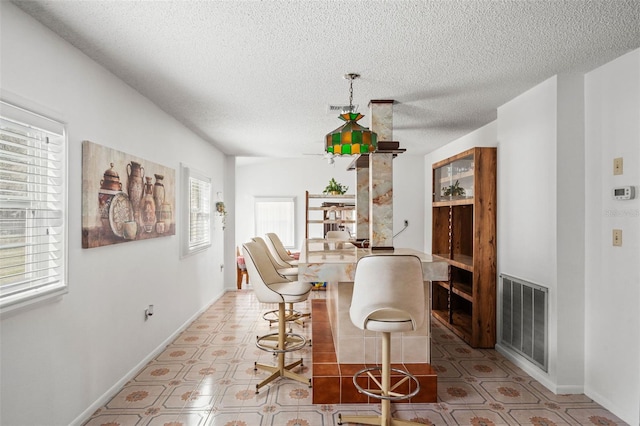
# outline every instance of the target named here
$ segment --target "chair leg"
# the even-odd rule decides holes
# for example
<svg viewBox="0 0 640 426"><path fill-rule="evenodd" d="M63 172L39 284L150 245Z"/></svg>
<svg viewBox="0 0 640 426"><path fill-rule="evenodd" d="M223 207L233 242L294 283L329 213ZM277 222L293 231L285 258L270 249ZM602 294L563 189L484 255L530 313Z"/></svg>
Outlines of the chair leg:
<svg viewBox="0 0 640 426"><path fill-rule="evenodd" d="M293 303L289 303L289 307L285 309L285 322L294 322L300 325L304 328L305 326L305 318L310 318L312 313L304 313L297 311L293 309ZM269 322L269 326L280 321L280 317L278 313L274 310L275 311L268 311L263 315L263 319ZM292 331L291 327L289 330Z"/></svg>
<svg viewBox="0 0 640 426"><path fill-rule="evenodd" d="M242 286L243 278L247 286L249 283L249 276L247 271L239 268L237 268L237 289L240 290Z"/></svg>
<svg viewBox="0 0 640 426"><path fill-rule="evenodd" d="M345 423L354 423L368 425L393 426L403 426L420 425L421 423L414 422L407 420L396 419L391 416L391 400L382 398L381 403L381 416L369 415L365 416L353 415L349 415L343 416L339 413L338 422L339 426ZM380 393L382 397L389 397L393 391L390 384L391 375L390 348L390 333L385 331L382 335L382 372Z"/></svg>
<svg viewBox="0 0 640 426"><path fill-rule="evenodd" d="M308 313L302 313L294 310L293 307L293 303L289 303L289 311L287 311L291 314L287 316L287 321L292 321L300 325L304 328L305 325L304 318L310 318L312 314Z"/></svg>
<svg viewBox="0 0 640 426"><path fill-rule="evenodd" d="M256 393L258 393L259 389L279 377L284 377L308 384L311 388L311 379L290 371L290 370L299 365L302 365L302 359L285 365L285 354L287 342L285 314L285 303L279 303L278 344L277 346L278 350L277 354L278 362L276 366L255 363L255 370L260 369L273 373L261 382L256 385Z"/></svg>

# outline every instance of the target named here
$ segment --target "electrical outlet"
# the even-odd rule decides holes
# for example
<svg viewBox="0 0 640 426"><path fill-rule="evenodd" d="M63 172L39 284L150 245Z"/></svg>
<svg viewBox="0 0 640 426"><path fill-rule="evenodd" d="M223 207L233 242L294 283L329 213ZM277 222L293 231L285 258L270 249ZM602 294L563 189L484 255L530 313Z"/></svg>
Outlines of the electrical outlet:
<svg viewBox="0 0 640 426"><path fill-rule="evenodd" d="M621 157L619 157L614 159L614 165L613 174L616 175L622 175L623 173L623 158Z"/></svg>
<svg viewBox="0 0 640 426"><path fill-rule="evenodd" d="M154 312L154 305L149 305L147 309L146 308L144 312L145 316L145 321L149 319L149 317L153 316Z"/></svg>
<svg viewBox="0 0 640 426"><path fill-rule="evenodd" d="M408 227L409 223L408 220L405 219L404 222L404 227Z"/></svg>
<svg viewBox="0 0 640 426"><path fill-rule="evenodd" d="M613 246L622 246L622 230L618 229L614 229L613 232Z"/></svg>

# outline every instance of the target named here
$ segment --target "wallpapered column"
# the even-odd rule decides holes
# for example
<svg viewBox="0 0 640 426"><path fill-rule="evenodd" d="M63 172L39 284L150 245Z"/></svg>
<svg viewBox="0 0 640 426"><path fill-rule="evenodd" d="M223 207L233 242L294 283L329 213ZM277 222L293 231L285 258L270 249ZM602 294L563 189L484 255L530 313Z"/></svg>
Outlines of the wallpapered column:
<svg viewBox="0 0 640 426"><path fill-rule="evenodd" d="M393 248L393 199L392 164L393 154L379 153L374 153L369 155L369 164L370 180L369 184L370 200L370 248L375 249Z"/></svg>
<svg viewBox="0 0 640 426"><path fill-rule="evenodd" d="M357 216L356 221L357 224L356 229L356 240L362 240L369 239L369 169L365 167L358 167L356 170L356 212Z"/></svg>
<svg viewBox="0 0 640 426"><path fill-rule="evenodd" d="M373 249L393 248L393 172L392 167L393 153L374 153L369 155L369 191L370 195L369 206L369 222L370 228L369 232L370 246ZM393 100L370 101L371 121L371 130L378 134L378 141L392 141L393 115Z"/></svg>
<svg viewBox="0 0 640 426"><path fill-rule="evenodd" d="M371 130L377 134L377 141L384 141L388 142L393 141L393 100L371 100L369 106L370 106L371 120Z"/></svg>

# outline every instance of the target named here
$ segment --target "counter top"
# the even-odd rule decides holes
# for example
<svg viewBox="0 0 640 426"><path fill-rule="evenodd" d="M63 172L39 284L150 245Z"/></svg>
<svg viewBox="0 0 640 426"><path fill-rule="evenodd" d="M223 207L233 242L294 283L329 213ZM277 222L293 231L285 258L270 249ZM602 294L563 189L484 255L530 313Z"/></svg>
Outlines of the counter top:
<svg viewBox="0 0 640 426"><path fill-rule="evenodd" d="M355 267L360 258L371 255L414 255L420 258L422 262L425 281L448 281L448 264L428 254L410 248L396 248L392 250L372 250L368 248L358 248L349 241L330 239L310 239L305 241L300 252L299 265L299 280L307 282L335 282L344 281L353 282L355 275Z"/></svg>

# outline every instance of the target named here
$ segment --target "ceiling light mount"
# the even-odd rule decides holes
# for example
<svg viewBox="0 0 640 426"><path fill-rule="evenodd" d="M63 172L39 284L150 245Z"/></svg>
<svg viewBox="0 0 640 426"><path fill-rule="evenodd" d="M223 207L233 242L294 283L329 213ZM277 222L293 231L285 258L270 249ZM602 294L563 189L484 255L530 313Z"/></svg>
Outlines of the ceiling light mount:
<svg viewBox="0 0 640 426"><path fill-rule="evenodd" d="M377 135L373 132L356 122L364 116L356 112L353 106L353 81L361 76L356 73L349 73L344 75L345 79L349 80L350 85L349 92L349 111L340 115L339 118L346 122L345 124L326 135L326 152L336 155L345 155L364 154L375 151L377 146Z"/></svg>

